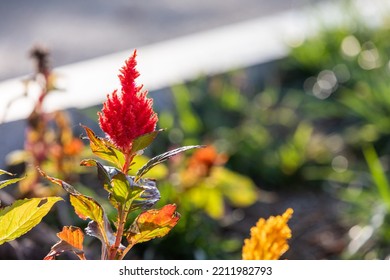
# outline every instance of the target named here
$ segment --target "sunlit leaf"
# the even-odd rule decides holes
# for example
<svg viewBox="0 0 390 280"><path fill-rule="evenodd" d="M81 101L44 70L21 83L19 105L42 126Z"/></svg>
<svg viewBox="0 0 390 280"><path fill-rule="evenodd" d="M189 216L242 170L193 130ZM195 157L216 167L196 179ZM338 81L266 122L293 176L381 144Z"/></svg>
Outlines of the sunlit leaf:
<svg viewBox="0 0 390 280"><path fill-rule="evenodd" d="M48 213L54 204L63 199L59 197L48 197L46 198L34 198L30 199L18 200L11 205L5 208L0 211L0 245L13 240L28 232L29 231L41 222L42 218Z"/></svg>
<svg viewBox="0 0 390 280"><path fill-rule="evenodd" d="M160 194L157 188L154 180L146 179L141 179L135 182L133 176L126 175L116 168L102 165L97 161L92 159L82 160L81 165L88 166L96 166L98 171L98 175L103 183L105 188L110 194L109 199L113 206L116 207L120 204L124 206L126 211L134 210L139 208L148 209L154 205L160 198Z"/></svg>
<svg viewBox="0 0 390 280"><path fill-rule="evenodd" d="M74 208L76 213L80 218L84 220L89 219L96 221L101 224L103 220L103 215L104 211L100 204L90 197L82 195L70 195L70 202Z"/></svg>
<svg viewBox="0 0 390 280"><path fill-rule="evenodd" d="M152 168L157 165L165 161L178 154L191 149L204 147L203 146L197 145L193 145L191 146L186 146L182 147L166 152L155 157L151 159L141 168L139 170L136 175L136 181L145 174Z"/></svg>
<svg viewBox="0 0 390 280"><path fill-rule="evenodd" d="M135 190L130 186L130 182L127 180L126 175L122 173L119 173L113 176L111 181L113 198L118 202L122 204L124 204L129 200L130 200L132 195L136 195L134 191L138 193L142 191L142 189L138 188Z"/></svg>
<svg viewBox="0 0 390 280"><path fill-rule="evenodd" d="M154 209L146 211L140 214L136 219L126 234L128 242L133 245L137 243L145 242L155 238L163 237L176 225L180 217L179 213L176 212L176 205L172 204L169 204L160 209Z"/></svg>
<svg viewBox="0 0 390 280"><path fill-rule="evenodd" d="M71 226L64 226L62 231L56 234L61 240L54 245L53 245L50 252L46 256L43 260L52 260L57 256L64 252L72 252L77 255L81 259L85 259L83 247L84 235L81 229L77 227Z"/></svg>
<svg viewBox="0 0 390 280"><path fill-rule="evenodd" d="M132 145L132 153L137 153L135 152L141 151L148 147L162 130L158 130L148 133L144 134L133 140Z"/></svg>
<svg viewBox="0 0 390 280"><path fill-rule="evenodd" d="M85 130L87 134L90 141L90 147L93 153L99 157L112 163L117 167L121 169L121 168L124 164L125 161L124 156L113 144L108 141L97 136L95 134L91 129L85 126L82 126Z"/></svg>
<svg viewBox="0 0 390 280"><path fill-rule="evenodd" d="M225 197L227 197L232 205L238 207L246 207L251 205L257 201L259 196L257 187L251 179L247 177L237 173L231 171L225 168L221 167L216 167L213 169L212 176L213 182Z"/></svg>
<svg viewBox="0 0 390 280"><path fill-rule="evenodd" d="M22 177L20 178L14 178L6 180L0 181L0 189L1 189L9 185L19 182L19 181L24 179L26 177Z"/></svg>
<svg viewBox="0 0 390 280"><path fill-rule="evenodd" d="M152 178L158 181L163 179L167 176L169 172L167 166L161 164L154 167L142 176L147 176L148 178ZM128 174L131 175L135 176L138 170L148 162L151 159L143 155L135 157L135 158L132 163L131 170L129 170Z"/></svg>
<svg viewBox="0 0 390 280"><path fill-rule="evenodd" d="M74 187L67 183L59 179L46 175L42 170L38 169L42 176L43 176L52 182L61 186L66 191L70 194L70 202L74 208L75 212L80 218L84 220L89 219L93 220L97 222L103 235L105 232L104 218L105 214L103 207L94 199L91 197L84 195L77 191ZM106 236L104 240L107 240Z"/></svg>
<svg viewBox="0 0 390 280"><path fill-rule="evenodd" d="M119 173L112 177L111 185L113 186L112 199L113 199L124 206L126 211L133 211L137 209L141 208L145 210L151 208L160 198L160 193L157 188L154 180L145 179L141 179L137 182L134 181L134 177L126 175L122 173Z"/></svg>
<svg viewBox="0 0 390 280"><path fill-rule="evenodd" d="M216 188L215 186L211 187L207 182L200 183L194 187L189 189L185 194L185 198L186 204L196 208L205 211L208 215L214 219L222 219L225 212L225 205L224 198L223 194L220 189Z"/></svg>

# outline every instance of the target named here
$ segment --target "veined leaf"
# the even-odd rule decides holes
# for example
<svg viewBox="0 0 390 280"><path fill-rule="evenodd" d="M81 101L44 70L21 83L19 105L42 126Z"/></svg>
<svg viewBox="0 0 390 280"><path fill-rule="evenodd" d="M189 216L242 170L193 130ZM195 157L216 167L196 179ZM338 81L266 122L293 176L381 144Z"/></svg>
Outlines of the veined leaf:
<svg viewBox="0 0 390 280"><path fill-rule="evenodd" d="M161 129L159 130L153 131L149 133L144 134L133 140L132 145L132 153L136 153L142 150L143 150L149 146L161 131L164 131Z"/></svg>
<svg viewBox="0 0 390 280"><path fill-rule="evenodd" d="M61 240L54 245L53 245L50 252L46 256L43 260L53 260L57 256L64 252L72 252L77 255L80 259L85 260L85 257L83 249L83 245L84 235L81 229L77 227L71 226L64 226L62 231L56 234Z"/></svg>
<svg viewBox="0 0 390 280"><path fill-rule="evenodd" d="M155 205L160 198L160 193L158 189L154 180L148 179L140 179L136 182L134 181L134 177L132 176L128 176L128 180L130 181L132 185L135 185L142 189L142 192L135 192L133 196L132 197L132 201L130 209L130 211L134 211L134 210L142 208L144 210L145 210L149 209Z"/></svg>
<svg viewBox="0 0 390 280"><path fill-rule="evenodd" d="M93 199L93 198L86 196L79 194L81 195L70 195L70 202L74 208L76 213L80 218L84 220L89 219L96 221L100 224L103 220L104 211L100 204Z"/></svg>
<svg viewBox="0 0 390 280"><path fill-rule="evenodd" d="M126 234L128 242L132 245L148 241L152 239L165 236L177 223L180 218L180 214L176 212L176 205L172 204L169 204L160 209L154 209L146 211L140 214L136 219Z"/></svg>
<svg viewBox="0 0 390 280"><path fill-rule="evenodd" d="M154 180L146 179L141 179L136 183L133 176L126 175L116 168L102 165L97 161L92 159L82 160L81 165L88 166L96 166L98 171L98 176L102 181L106 190L109 192L109 200L114 207L118 208L118 203L123 205L128 212L139 208L148 209L152 207L160 198L160 194L157 188Z"/></svg>
<svg viewBox="0 0 390 280"><path fill-rule="evenodd" d="M80 218L84 220L89 219L96 221L100 228L102 233L105 233L104 227L105 227L104 223L104 219L105 213L103 208L96 200L91 197L84 195L77 191L74 187L67 183L59 179L46 175L42 170L38 169L42 176L43 176L52 182L59 185L66 191L70 194L70 202L74 208L75 212ZM107 240L106 235L104 238L106 242Z"/></svg>
<svg viewBox="0 0 390 280"><path fill-rule="evenodd" d="M155 157L151 159L140 169L139 170L136 175L135 180L136 182L140 178L152 168L158 164L159 164L180 153L191 149L204 147L203 146L197 145L193 145L191 146L185 146L166 152Z"/></svg>
<svg viewBox="0 0 390 280"><path fill-rule="evenodd" d="M50 210L54 204L63 199L59 197L48 197L46 198L34 198L30 199L18 200L10 206L5 208L0 211L0 245L13 240L28 232L38 224L40 223L42 219Z"/></svg>
<svg viewBox="0 0 390 280"><path fill-rule="evenodd" d="M112 187L112 193L113 197L117 202L121 204L125 204L131 197L134 189L131 185L130 187L130 182L127 180L126 175L122 173L118 173L112 177L111 183ZM142 189L138 188L137 189L138 193L142 191Z"/></svg>
<svg viewBox="0 0 390 280"><path fill-rule="evenodd" d="M108 141L97 136L95 134L91 129L86 126L82 126L86 132L90 141L90 147L93 153L99 157L112 163L117 167L121 169L125 162L125 160L124 156L113 144Z"/></svg>
<svg viewBox="0 0 390 280"><path fill-rule="evenodd" d="M160 193L156 186L155 180L145 179L141 179L137 182L133 181L134 177L126 175L122 173L118 173L112 177L111 184L113 186L112 199L121 204L124 205L126 211L133 211L140 208L144 209L148 209L152 207L160 198Z"/></svg>

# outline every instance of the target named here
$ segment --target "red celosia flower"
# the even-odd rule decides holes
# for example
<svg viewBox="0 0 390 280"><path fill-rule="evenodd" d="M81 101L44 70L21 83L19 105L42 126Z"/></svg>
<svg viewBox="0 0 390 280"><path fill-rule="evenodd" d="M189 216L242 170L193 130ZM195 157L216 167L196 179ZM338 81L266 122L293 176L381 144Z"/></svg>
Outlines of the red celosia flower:
<svg viewBox="0 0 390 280"><path fill-rule="evenodd" d="M98 112L100 126L110 139L122 152L127 153L131 151L133 140L144 134L154 131L158 120L157 114L152 110L153 100L146 97L147 91L142 89L142 85L136 86L135 79L139 76L139 72L135 69L136 65L136 49L133 54L125 63L118 76L122 86L120 94L116 89L111 95L107 95L107 99L103 105L102 112Z"/></svg>

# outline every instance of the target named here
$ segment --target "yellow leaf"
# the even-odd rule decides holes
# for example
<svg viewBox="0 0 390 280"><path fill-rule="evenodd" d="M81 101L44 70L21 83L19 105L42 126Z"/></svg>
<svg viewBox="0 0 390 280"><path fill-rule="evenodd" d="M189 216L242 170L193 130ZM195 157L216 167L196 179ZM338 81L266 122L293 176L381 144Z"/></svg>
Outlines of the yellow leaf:
<svg viewBox="0 0 390 280"><path fill-rule="evenodd" d="M156 166L144 174L149 178L152 178L156 180L161 180L165 178L168 174L168 168L163 164L161 164ZM138 170L147 163L150 159L148 157L141 155L143 156L136 156L133 161L131 168L131 169L128 174L131 175L135 176Z"/></svg>
<svg viewBox="0 0 390 280"><path fill-rule="evenodd" d="M99 222L97 223L101 223L103 222L103 218L104 212L101 206L92 198L87 196L81 195L72 195L71 193L70 197L70 201L75 210L76 214L82 219L85 220L88 218L92 220Z"/></svg>
<svg viewBox="0 0 390 280"><path fill-rule="evenodd" d="M188 190L185 194L187 199L189 203L193 205L199 209L203 209L208 215L214 219L219 219L223 217L224 213L224 203L223 196L222 192L218 189L210 185L207 180L206 181Z"/></svg>
<svg viewBox="0 0 390 280"><path fill-rule="evenodd" d="M223 195L227 197L233 206L240 207L246 207L251 205L257 201L258 197L258 192L256 186L251 179L240 174L231 171L225 168L221 167L215 167L211 176L216 187L220 189Z"/></svg>
<svg viewBox="0 0 390 280"><path fill-rule="evenodd" d="M34 227L41 222L42 218L48 213L54 204L63 199L59 197L48 197L46 198L34 198L30 199L18 200L13 204L5 208L0 211L0 245L13 240L28 232Z"/></svg>

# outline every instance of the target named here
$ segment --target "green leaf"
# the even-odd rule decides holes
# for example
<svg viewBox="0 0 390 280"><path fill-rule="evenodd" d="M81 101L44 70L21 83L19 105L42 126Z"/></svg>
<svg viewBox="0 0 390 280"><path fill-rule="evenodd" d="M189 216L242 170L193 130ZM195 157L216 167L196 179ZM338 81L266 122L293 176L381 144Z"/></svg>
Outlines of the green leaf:
<svg viewBox="0 0 390 280"><path fill-rule="evenodd" d="M143 175L149 177L147 178L152 178L158 181L166 178L169 172L167 166L163 165L157 165L146 173ZM132 163L131 169L128 173L128 175L132 175L135 176L138 170L148 162L151 159L143 155L138 155Z"/></svg>
<svg viewBox="0 0 390 280"><path fill-rule="evenodd" d="M220 189L222 194L227 197L232 205L238 207L247 207L251 205L257 201L259 195L258 190L256 186L253 181L249 178L240 174L233 172L225 168L221 167L214 167L212 174L213 181L218 189Z"/></svg>
<svg viewBox="0 0 390 280"><path fill-rule="evenodd" d="M184 85L176 85L170 88L173 94L174 101L176 105L176 109L178 114L178 118L181 127L186 133L196 135L202 128L202 122L198 115L196 114L191 105L191 94L188 88Z"/></svg>
<svg viewBox="0 0 390 280"><path fill-rule="evenodd" d="M24 179L25 177L26 176L19 178L14 178L1 181L0 182L0 189ZM4 170L0 169L0 175L6 174L11 176L15 176L15 175Z"/></svg>
<svg viewBox="0 0 390 280"><path fill-rule="evenodd" d="M113 198L118 202L121 204L125 204L131 197L131 193L132 193L130 184L126 177L124 173L119 173L113 176L111 181ZM138 193L142 191L142 189L138 188L137 187Z"/></svg>
<svg viewBox="0 0 390 280"><path fill-rule="evenodd" d="M136 183L133 179L134 177L126 175L122 173L118 173L112 177L111 183L112 187L112 199L125 207L125 211L133 211L140 208L147 209L151 208L160 198L160 194L157 188L154 180L145 179L141 179Z"/></svg>
<svg viewBox="0 0 390 280"><path fill-rule="evenodd" d="M134 140L133 139L132 146L132 153L136 153L142 150L143 150L149 146L161 131L163 131L164 130L160 129L140 136Z"/></svg>
<svg viewBox="0 0 390 280"><path fill-rule="evenodd" d="M20 178L16 178L0 181L0 189L1 189L7 186L22 180L26 177L22 177Z"/></svg>
<svg viewBox="0 0 390 280"><path fill-rule="evenodd" d="M176 205L172 204L169 204L160 209L154 209L146 211L140 214L136 219L130 228L128 232L125 234L129 243L129 244L133 245L139 243L145 242L155 238L159 238L165 236L177 223L180 218L180 214L176 212Z"/></svg>
<svg viewBox="0 0 390 280"><path fill-rule="evenodd" d="M388 181L386 175L379 158L373 146L369 145L363 149L363 153L367 163L373 180L378 190L381 197L386 204L390 210L390 186Z"/></svg>
<svg viewBox="0 0 390 280"><path fill-rule="evenodd" d="M197 209L201 209L205 211L211 218L216 219L220 219L224 217L225 211L225 205L224 198L223 194L221 190L215 187L211 187L207 182L208 181L204 181L190 189L185 193L184 199L186 204Z"/></svg>
<svg viewBox="0 0 390 280"><path fill-rule="evenodd" d="M180 153L191 149L205 147L203 146L197 145L194 145L190 146L185 146L166 152L155 157L151 159L140 169L138 171L136 175L135 180L136 181L149 171L150 169L159 164Z"/></svg>
<svg viewBox="0 0 390 280"><path fill-rule="evenodd" d="M28 232L29 231L41 222L42 218L48 213L54 204L63 199L59 197L48 197L46 198L34 198L30 199L18 200L10 206L5 208L0 211L0 245L13 240Z"/></svg>
<svg viewBox="0 0 390 280"><path fill-rule="evenodd" d="M125 162L125 159L123 153L116 148L113 144L106 140L98 137L95 134L91 129L86 126L82 126L86 132L90 141L90 147L93 153L99 157L112 163L117 167L121 169Z"/></svg>
<svg viewBox="0 0 390 280"><path fill-rule="evenodd" d="M160 198L160 194L157 188L154 180L146 179L141 179L136 182L134 180L134 176L126 175L116 168L108 166L105 166L92 159L82 160L81 165L88 166L97 166L99 179L101 179L105 188L109 193L109 201L116 209L119 204L125 207L126 211L134 210L140 208L147 209L153 206Z"/></svg>

